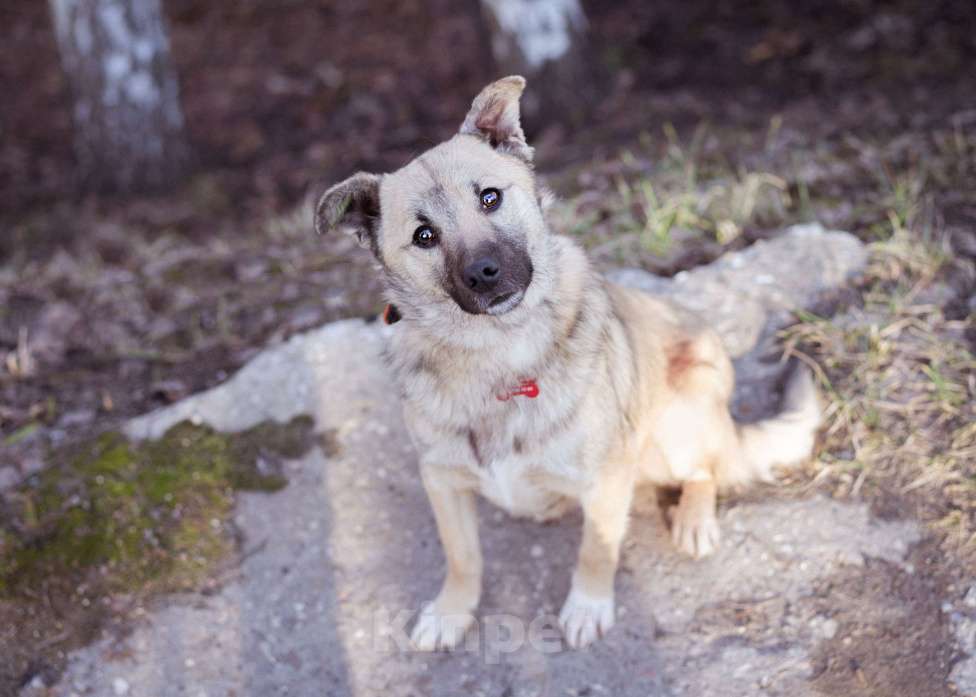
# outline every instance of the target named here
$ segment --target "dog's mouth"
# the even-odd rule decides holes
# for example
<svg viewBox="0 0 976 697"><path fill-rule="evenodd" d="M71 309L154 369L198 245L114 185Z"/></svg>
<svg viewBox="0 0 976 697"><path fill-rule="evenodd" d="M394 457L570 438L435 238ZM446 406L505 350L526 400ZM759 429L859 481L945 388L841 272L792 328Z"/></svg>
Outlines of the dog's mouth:
<svg viewBox="0 0 976 697"><path fill-rule="evenodd" d="M524 290L519 290L510 292L504 293L492 299L485 311L489 315L497 316L502 315L514 309L520 304L524 296Z"/></svg>

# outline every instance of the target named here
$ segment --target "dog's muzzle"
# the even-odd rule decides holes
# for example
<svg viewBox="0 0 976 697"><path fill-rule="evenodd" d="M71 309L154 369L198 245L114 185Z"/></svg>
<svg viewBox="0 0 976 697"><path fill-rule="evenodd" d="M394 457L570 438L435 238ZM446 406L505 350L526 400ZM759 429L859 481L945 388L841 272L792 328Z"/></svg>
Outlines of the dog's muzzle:
<svg viewBox="0 0 976 697"><path fill-rule="evenodd" d="M533 269L526 250L510 244L489 243L480 246L470 253L463 254L452 277L451 295L462 309L471 314L501 315L515 308L521 301L532 279Z"/></svg>

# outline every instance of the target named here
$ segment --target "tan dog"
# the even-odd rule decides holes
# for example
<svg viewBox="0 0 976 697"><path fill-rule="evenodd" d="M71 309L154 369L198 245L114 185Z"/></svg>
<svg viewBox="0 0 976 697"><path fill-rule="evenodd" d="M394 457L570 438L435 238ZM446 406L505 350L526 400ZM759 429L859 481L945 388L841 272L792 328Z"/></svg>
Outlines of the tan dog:
<svg viewBox="0 0 976 697"><path fill-rule="evenodd" d="M733 368L717 336L662 301L608 283L591 267L579 246L548 229L543 213L547 196L536 180L519 118L519 99L526 81L510 76L488 86L477 97L458 134L390 175L358 174L326 191L317 206L317 229L348 228L373 251L384 272L390 300L402 319L394 331L388 354L399 380L407 423L419 452L421 471L448 563L442 591L423 609L411 635L416 648L429 649L457 646L471 622L481 593L482 561L474 496L479 493L512 514L547 519L577 502L583 508L584 526L577 567L559 619L567 642L575 648L589 644L614 623L614 578L635 485L646 482L683 489L672 519L673 541L691 556L713 552L720 538L715 514L717 489L768 476L771 467L808 457L820 415L810 374L797 370L786 391L782 415L753 425L735 425L727 409L733 386Z"/></svg>

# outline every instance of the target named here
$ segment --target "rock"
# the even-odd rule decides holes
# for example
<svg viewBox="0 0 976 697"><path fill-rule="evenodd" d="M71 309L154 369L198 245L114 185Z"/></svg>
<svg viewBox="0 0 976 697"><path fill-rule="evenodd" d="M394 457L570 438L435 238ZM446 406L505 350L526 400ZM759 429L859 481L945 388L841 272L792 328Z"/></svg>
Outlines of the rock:
<svg viewBox="0 0 976 697"><path fill-rule="evenodd" d="M950 621L958 648L967 655L957 662L950 675L950 680L955 686L958 692L965 697L976 697L976 619L959 613L952 613ZM972 587L964 599L964 604L969 608L971 596L976 596L976 587Z"/></svg>
<svg viewBox="0 0 976 697"><path fill-rule="evenodd" d="M961 650L970 655L976 658L976 619L971 618L964 615L959 614L952 617L952 623L957 642Z"/></svg>
<svg viewBox="0 0 976 697"><path fill-rule="evenodd" d="M976 608L976 583L970 587L963 600L964 605L970 608Z"/></svg>
<svg viewBox="0 0 976 697"><path fill-rule="evenodd" d="M824 638L828 640L832 639L836 636L838 629L838 622L833 619L827 619L821 624L820 631Z"/></svg>
<svg viewBox="0 0 976 697"><path fill-rule="evenodd" d="M606 272L606 277L613 282L623 286L633 287L651 294L658 295L669 294L672 287L672 282L670 278L658 276L642 269L634 268L620 268Z"/></svg>
<svg viewBox="0 0 976 697"><path fill-rule="evenodd" d="M954 667L950 675L950 680L961 697L976 697L976 657L972 657L967 659L959 661Z"/></svg>

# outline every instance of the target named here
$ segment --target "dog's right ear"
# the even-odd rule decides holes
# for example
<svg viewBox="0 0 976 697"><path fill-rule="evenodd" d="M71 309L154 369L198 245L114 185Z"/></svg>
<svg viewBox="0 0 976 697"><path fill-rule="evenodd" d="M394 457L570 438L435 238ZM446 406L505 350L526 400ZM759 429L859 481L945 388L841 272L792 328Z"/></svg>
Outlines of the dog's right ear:
<svg viewBox="0 0 976 697"><path fill-rule="evenodd" d="M329 188L318 201L315 212L315 227L317 232L322 234L334 228L339 228L355 234L362 245L375 250L377 232L380 216L379 186L381 177L373 173L359 172L344 181Z"/></svg>

